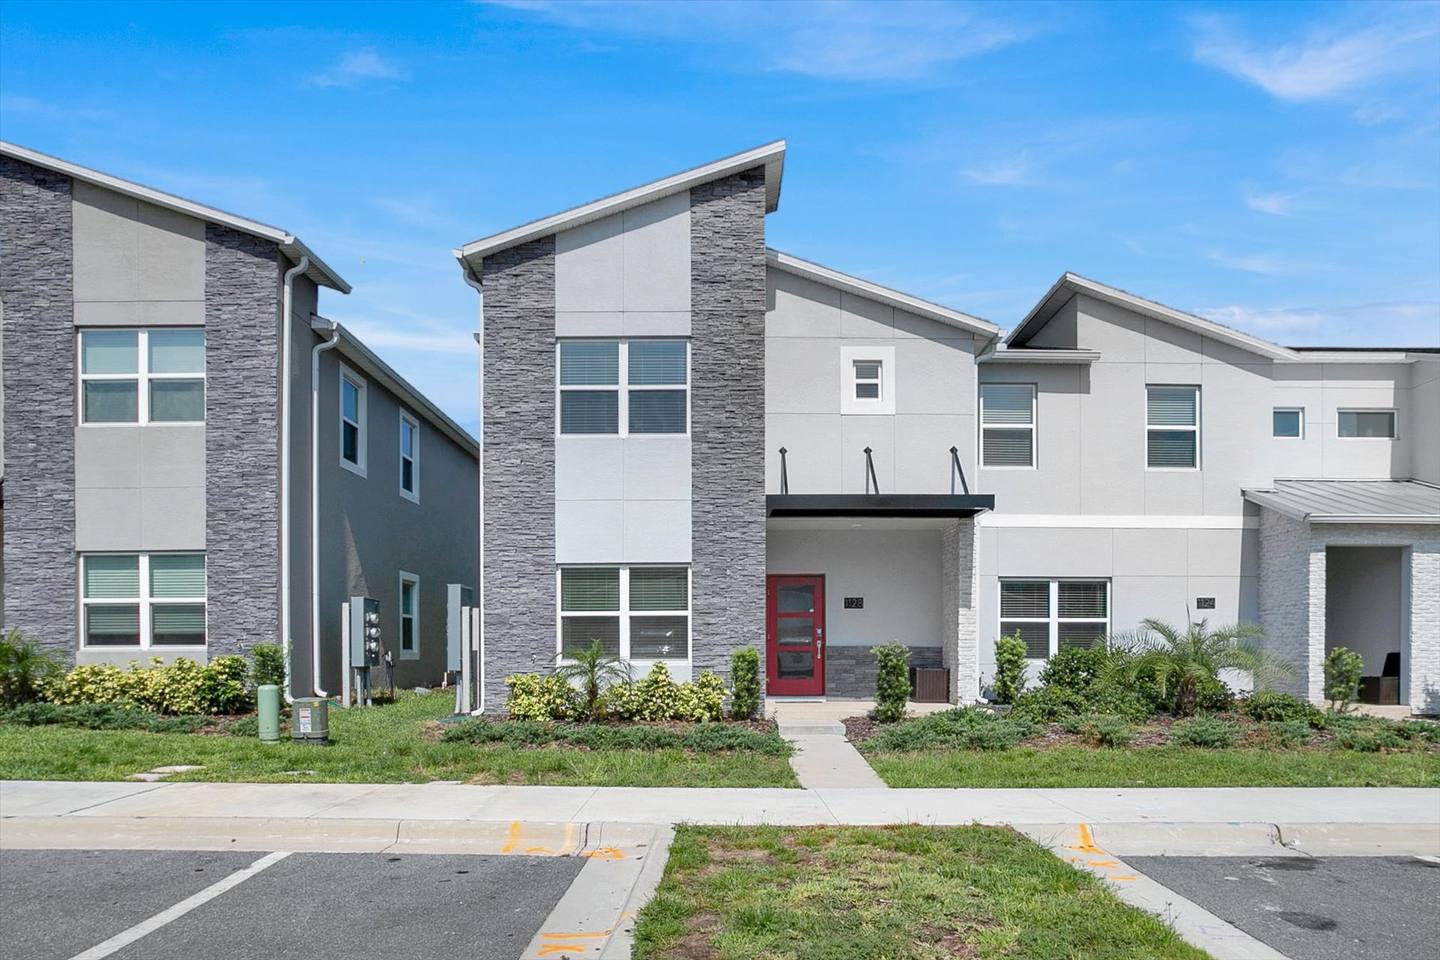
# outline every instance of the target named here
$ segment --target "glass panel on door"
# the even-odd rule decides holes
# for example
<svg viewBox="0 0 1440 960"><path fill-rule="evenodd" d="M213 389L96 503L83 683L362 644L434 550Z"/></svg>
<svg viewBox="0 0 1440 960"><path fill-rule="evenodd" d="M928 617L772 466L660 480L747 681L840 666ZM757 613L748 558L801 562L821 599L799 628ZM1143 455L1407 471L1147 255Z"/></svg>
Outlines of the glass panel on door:
<svg viewBox="0 0 1440 960"><path fill-rule="evenodd" d="M782 614L791 613L814 613L814 587L810 584L781 585L777 592L777 612Z"/></svg>

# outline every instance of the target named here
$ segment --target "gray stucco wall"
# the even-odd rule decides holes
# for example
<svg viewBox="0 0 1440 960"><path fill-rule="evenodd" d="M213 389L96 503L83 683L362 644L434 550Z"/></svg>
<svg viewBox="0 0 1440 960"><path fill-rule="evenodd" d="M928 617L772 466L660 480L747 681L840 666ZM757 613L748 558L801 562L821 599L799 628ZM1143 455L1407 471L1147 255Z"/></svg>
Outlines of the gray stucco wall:
<svg viewBox="0 0 1440 960"><path fill-rule="evenodd" d="M206 352L206 507L208 652L212 656L244 652L257 642L279 641L279 455L278 428L280 269L276 244L211 223L206 226L205 296Z"/></svg>
<svg viewBox="0 0 1440 960"><path fill-rule="evenodd" d="M0 299L3 303L4 448L6 455L4 533L4 628L16 628L45 646L71 654L76 640L74 554L74 362L71 179L9 158L0 158Z"/></svg>
<svg viewBox="0 0 1440 960"><path fill-rule="evenodd" d="M539 670L551 664L555 647L555 454L554 431L555 336L554 237L547 237L486 257L482 272L485 324L485 383L484 434L486 525L485 531L487 708L493 712L504 708L506 674Z"/></svg>
<svg viewBox="0 0 1440 960"><path fill-rule="evenodd" d="M727 676L730 650L743 644L763 649L765 605L765 326L766 272L764 232L765 182L762 167L691 189L692 419L692 596L692 661L695 672L710 669Z"/></svg>

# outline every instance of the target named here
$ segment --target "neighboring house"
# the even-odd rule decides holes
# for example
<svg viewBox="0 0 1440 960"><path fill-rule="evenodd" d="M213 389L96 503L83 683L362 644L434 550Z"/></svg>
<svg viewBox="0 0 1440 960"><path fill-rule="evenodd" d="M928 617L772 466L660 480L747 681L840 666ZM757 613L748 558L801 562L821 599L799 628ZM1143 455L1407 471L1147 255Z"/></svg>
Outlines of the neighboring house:
<svg viewBox="0 0 1440 960"><path fill-rule="evenodd" d="M0 307L3 311L3 623L81 663L245 653L256 643L293 639L292 692L340 691L340 604L354 593L380 600L383 643L397 660L397 683L438 683L445 669L446 584L478 582L475 441L345 329L316 315L319 287L348 293L349 286L299 240L284 231L13 145L0 143ZM321 669L315 669L311 597L318 592ZM311 513L312 468L317 471L319 512ZM311 403L318 403L318 444L312 444ZM318 550L312 554L311 522L318 515ZM319 369L318 394L312 395L312 367Z"/></svg>
<svg viewBox="0 0 1440 960"><path fill-rule="evenodd" d="M972 701L989 687L996 636L1019 632L1035 660L1152 618L1261 622L1271 646L1297 666L1296 691L1318 701L1325 650L1340 642L1363 653L1367 674L1399 671L1400 701L1419 711L1440 711L1440 350L1285 348L1067 273L1006 338L994 324L765 248L764 216L777 209L785 147L780 141L467 244L456 253L483 302L484 645L489 710L503 705L505 674L539 669L596 641L642 670L661 659L682 679L704 668L726 672L731 649L752 644L765 654L769 695L860 696L873 692L872 645L897 641L912 648L912 663L949 667L951 700Z"/></svg>

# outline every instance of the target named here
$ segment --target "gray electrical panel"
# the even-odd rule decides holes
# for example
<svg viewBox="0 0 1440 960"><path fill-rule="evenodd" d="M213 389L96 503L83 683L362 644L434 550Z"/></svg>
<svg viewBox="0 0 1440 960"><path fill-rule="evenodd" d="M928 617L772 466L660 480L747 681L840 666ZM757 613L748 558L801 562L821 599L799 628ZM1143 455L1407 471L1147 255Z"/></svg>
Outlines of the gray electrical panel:
<svg viewBox="0 0 1440 960"><path fill-rule="evenodd" d="M371 598L356 596L350 598L350 661L353 668L366 668L380 665L380 608L379 601Z"/></svg>
<svg viewBox="0 0 1440 960"><path fill-rule="evenodd" d="M447 585L447 608L446 627L447 649L447 672L461 672L463 664L463 629L462 608L473 606L473 590L460 584L452 583Z"/></svg>

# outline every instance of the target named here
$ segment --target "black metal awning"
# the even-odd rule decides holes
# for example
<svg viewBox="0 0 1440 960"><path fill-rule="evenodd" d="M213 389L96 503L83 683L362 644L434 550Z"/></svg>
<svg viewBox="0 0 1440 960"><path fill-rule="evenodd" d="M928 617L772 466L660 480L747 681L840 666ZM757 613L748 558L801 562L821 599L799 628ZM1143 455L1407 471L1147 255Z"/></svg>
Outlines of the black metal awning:
<svg viewBox="0 0 1440 960"><path fill-rule="evenodd" d="M767 517L871 517L954 518L969 517L994 508L994 495L874 494L773 494L766 497Z"/></svg>

